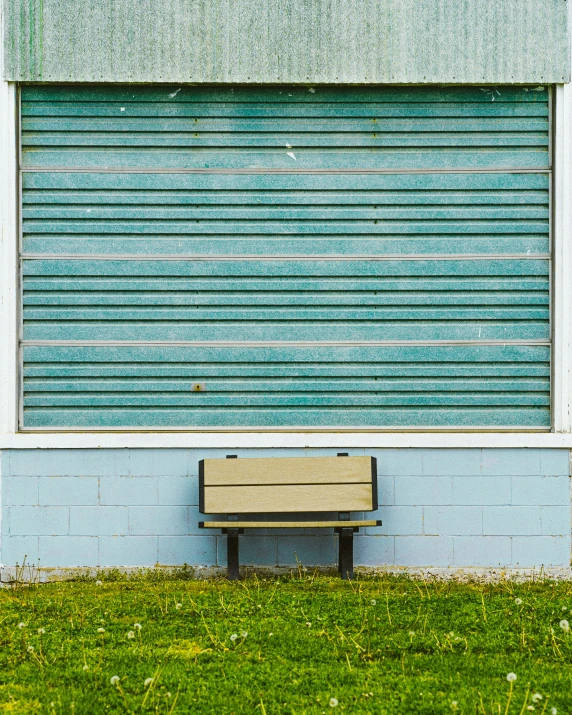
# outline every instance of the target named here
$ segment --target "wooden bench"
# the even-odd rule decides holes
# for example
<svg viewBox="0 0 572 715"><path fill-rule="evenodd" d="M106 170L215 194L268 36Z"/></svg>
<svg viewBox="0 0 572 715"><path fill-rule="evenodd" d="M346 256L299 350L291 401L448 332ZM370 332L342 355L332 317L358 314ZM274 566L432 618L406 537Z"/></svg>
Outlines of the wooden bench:
<svg viewBox="0 0 572 715"><path fill-rule="evenodd" d="M199 509L201 513L226 515L226 521L213 521L199 522L199 528L221 529L227 537L228 577L233 580L239 578L239 536L245 529L298 528L334 528L339 535L339 571L343 579L353 579L353 535L361 527L382 525L380 520L350 520L350 513L376 510L378 506L376 459L371 457L349 457L346 453L334 457L237 459L235 455L228 455L226 459L207 459L199 461ZM238 515L246 514L315 513L338 512L338 520L282 521L257 521L239 520Z"/></svg>

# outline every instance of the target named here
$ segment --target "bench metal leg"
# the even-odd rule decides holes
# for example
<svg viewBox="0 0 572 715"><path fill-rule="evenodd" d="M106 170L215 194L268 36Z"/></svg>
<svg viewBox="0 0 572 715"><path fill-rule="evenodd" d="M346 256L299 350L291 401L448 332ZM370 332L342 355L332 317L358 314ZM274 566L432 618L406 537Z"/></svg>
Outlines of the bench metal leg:
<svg viewBox="0 0 572 715"><path fill-rule="evenodd" d="M342 528L339 529L339 569L342 579L346 580L350 580L354 578L353 549L353 540L354 528Z"/></svg>
<svg viewBox="0 0 572 715"><path fill-rule="evenodd" d="M227 529L227 557L228 579L231 580L239 580L239 529Z"/></svg>

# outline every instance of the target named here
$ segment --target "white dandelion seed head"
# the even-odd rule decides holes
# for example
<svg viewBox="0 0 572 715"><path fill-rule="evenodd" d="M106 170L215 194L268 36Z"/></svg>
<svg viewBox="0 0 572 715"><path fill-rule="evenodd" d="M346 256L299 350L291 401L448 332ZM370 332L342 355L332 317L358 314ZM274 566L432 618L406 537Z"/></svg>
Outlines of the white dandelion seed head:
<svg viewBox="0 0 572 715"><path fill-rule="evenodd" d="M562 629L567 632L568 632L570 628L568 620L562 619L559 624Z"/></svg>
<svg viewBox="0 0 572 715"><path fill-rule="evenodd" d="M85 664L82 669L85 671L87 671L89 668L90 667L86 664Z"/></svg>
<svg viewBox="0 0 572 715"><path fill-rule="evenodd" d="M375 606L377 602L376 601L375 599L371 599L371 605L374 606Z"/></svg>
<svg viewBox="0 0 572 715"><path fill-rule="evenodd" d="M97 632L100 633L105 633L105 629L102 627L101 627L97 629Z"/></svg>
<svg viewBox="0 0 572 715"><path fill-rule="evenodd" d="M557 711L558 712L556 707L552 707L550 711L551 715L557 715Z"/></svg>
<svg viewBox="0 0 572 715"><path fill-rule="evenodd" d="M332 707L332 708L337 706L338 705L338 701L336 698L332 697L329 701L329 706Z"/></svg>
<svg viewBox="0 0 572 715"><path fill-rule="evenodd" d="M522 605L523 602L522 599L518 598L515 598L515 603L517 606Z"/></svg>
<svg viewBox="0 0 572 715"><path fill-rule="evenodd" d="M45 632L46 632L44 628L39 628L37 632L41 635L45 634Z"/></svg>
<svg viewBox="0 0 572 715"><path fill-rule="evenodd" d="M110 682L113 685L117 685L120 681L120 677L116 675L115 675L111 677Z"/></svg>
<svg viewBox="0 0 572 715"><path fill-rule="evenodd" d="M135 634L134 631L129 631L127 634L127 638L130 639L131 639L135 638Z"/></svg>
<svg viewBox="0 0 572 715"><path fill-rule="evenodd" d="M534 693L531 698L532 702L535 703L536 703L543 699L542 698L543 696L539 693Z"/></svg>
<svg viewBox="0 0 572 715"><path fill-rule="evenodd" d="M458 704L458 702L456 701L452 701L451 704L452 709L456 709Z"/></svg>
<svg viewBox="0 0 572 715"><path fill-rule="evenodd" d="M166 695L167 698L171 698L172 696L171 692L167 692Z"/></svg>
<svg viewBox="0 0 572 715"><path fill-rule="evenodd" d="M240 633L240 634L242 638L246 638L248 636L248 632L246 630L242 630Z"/></svg>
<svg viewBox="0 0 572 715"><path fill-rule="evenodd" d="M409 635L410 637L414 637L415 636L415 632L411 630L410 632L409 630Z"/></svg>
<svg viewBox="0 0 572 715"><path fill-rule="evenodd" d="M561 610L564 611L568 610L567 609L566 605L565 607L564 605Z"/></svg>
<svg viewBox="0 0 572 715"><path fill-rule="evenodd" d="M236 633L234 633L230 636L230 640L233 642L235 642L237 640L238 636Z"/></svg>
<svg viewBox="0 0 572 715"><path fill-rule="evenodd" d="M309 628L310 628L312 624L310 623L312 622L306 622L306 626Z"/></svg>
<svg viewBox="0 0 572 715"><path fill-rule="evenodd" d="M142 628L141 624L137 623L136 624L135 622L134 627L137 630L141 630Z"/></svg>
<svg viewBox="0 0 572 715"><path fill-rule="evenodd" d="M513 682L517 680L517 675L514 673L512 672L507 674L506 678L508 682Z"/></svg>
<svg viewBox="0 0 572 715"><path fill-rule="evenodd" d="M95 583L96 586L102 586L103 584L104 583L100 580L96 580Z"/></svg>
<svg viewBox="0 0 572 715"><path fill-rule="evenodd" d="M145 679L144 683L144 687L148 687L149 686L152 684L154 679L152 677L148 677L150 678Z"/></svg>
<svg viewBox="0 0 572 715"><path fill-rule="evenodd" d="M21 622L18 624L18 628L21 629L25 628L26 626L27 625L23 622Z"/></svg>
<svg viewBox="0 0 572 715"><path fill-rule="evenodd" d="M178 610L182 608L182 603L176 603L175 608Z"/></svg>
<svg viewBox="0 0 572 715"><path fill-rule="evenodd" d="M450 633L449 631L449 636L452 637L454 637L454 633L452 630Z"/></svg>
<svg viewBox="0 0 572 715"><path fill-rule="evenodd" d="M528 705L527 707L527 711L534 711L535 709L534 705Z"/></svg>
<svg viewBox="0 0 572 715"><path fill-rule="evenodd" d="M268 635L270 636L268 637L272 637L273 635L273 634L271 631Z"/></svg>
<svg viewBox="0 0 572 715"><path fill-rule="evenodd" d="M32 652L34 651L34 647L30 645L29 647L28 645L27 651L31 653Z"/></svg>

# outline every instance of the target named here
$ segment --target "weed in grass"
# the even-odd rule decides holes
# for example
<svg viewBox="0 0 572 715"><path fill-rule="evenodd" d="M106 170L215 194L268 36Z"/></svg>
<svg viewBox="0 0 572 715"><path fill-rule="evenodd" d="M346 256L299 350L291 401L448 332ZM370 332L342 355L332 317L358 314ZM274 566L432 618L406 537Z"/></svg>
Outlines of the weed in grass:
<svg viewBox="0 0 572 715"><path fill-rule="evenodd" d="M187 574L131 578L99 574L97 579L26 587L20 581L15 588L0 590L0 713L140 713L319 714L327 712L370 713L461 713L475 715L569 714L572 710L572 633L564 616L572 601L572 583L463 584L392 577L356 579L353 583L322 577L299 566L292 578L251 578L241 582L191 580Z"/></svg>

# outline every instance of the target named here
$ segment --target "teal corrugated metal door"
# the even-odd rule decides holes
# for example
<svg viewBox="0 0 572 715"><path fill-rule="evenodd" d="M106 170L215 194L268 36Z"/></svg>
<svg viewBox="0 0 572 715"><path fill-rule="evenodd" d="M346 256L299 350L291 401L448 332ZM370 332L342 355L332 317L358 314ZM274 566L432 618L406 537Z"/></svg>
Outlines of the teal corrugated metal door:
<svg viewBox="0 0 572 715"><path fill-rule="evenodd" d="M34 87L22 88L22 143L23 427L33 429L160 427L441 427L550 428L549 90L545 88L393 88L371 89L278 88Z"/></svg>

